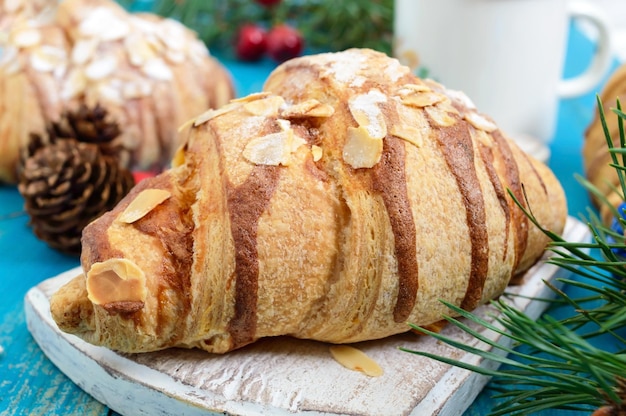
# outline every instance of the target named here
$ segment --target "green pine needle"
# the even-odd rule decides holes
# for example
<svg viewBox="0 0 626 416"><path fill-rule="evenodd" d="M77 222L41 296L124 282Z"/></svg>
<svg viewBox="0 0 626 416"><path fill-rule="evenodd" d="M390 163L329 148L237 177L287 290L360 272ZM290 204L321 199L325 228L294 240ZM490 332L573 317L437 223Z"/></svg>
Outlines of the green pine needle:
<svg viewBox="0 0 626 416"><path fill-rule="evenodd" d="M323 0L310 1L292 0L283 0L276 6L266 7L253 0L152 0L151 11L159 15L176 19L196 32L211 50L217 50L226 55L233 49L238 31L244 24L251 23L257 24L268 29L279 23L288 23L301 32L309 49L320 51L338 51L353 47L369 48L392 54L393 0L357 0L345 1ZM130 10L144 9L146 0L117 0L120 4Z"/></svg>

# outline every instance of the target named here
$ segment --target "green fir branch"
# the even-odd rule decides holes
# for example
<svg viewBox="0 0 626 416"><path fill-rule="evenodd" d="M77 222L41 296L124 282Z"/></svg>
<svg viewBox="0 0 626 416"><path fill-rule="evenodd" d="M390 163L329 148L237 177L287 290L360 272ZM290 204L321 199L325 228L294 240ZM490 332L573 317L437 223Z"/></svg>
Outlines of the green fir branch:
<svg viewBox="0 0 626 416"><path fill-rule="evenodd" d="M283 0L277 6L266 7L253 0L152 0L117 0L121 5L130 10L144 10L146 2L151 4L150 11L162 16L176 19L196 32L209 48L225 53L233 48L238 31L244 24L254 23L268 29L278 23L287 23L298 29L302 34L309 49L316 51L337 51L355 47L371 48L391 55L393 34L393 0L357 0L345 1L323 0Z"/></svg>

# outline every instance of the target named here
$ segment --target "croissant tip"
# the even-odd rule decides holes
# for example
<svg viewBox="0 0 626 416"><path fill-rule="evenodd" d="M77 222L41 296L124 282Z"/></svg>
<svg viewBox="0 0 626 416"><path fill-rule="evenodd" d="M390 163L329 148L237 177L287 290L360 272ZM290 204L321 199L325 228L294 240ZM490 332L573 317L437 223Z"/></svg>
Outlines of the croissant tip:
<svg viewBox="0 0 626 416"><path fill-rule="evenodd" d="M92 331L95 330L93 304L88 300L85 282L85 276L82 274L73 279L58 290L50 299L50 312L59 329L65 332L74 334Z"/></svg>

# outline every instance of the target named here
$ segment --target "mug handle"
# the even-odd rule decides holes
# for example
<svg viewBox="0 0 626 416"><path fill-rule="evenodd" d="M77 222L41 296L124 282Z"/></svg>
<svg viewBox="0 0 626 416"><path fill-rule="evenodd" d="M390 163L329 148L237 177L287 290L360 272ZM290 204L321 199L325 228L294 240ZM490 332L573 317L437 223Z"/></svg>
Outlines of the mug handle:
<svg viewBox="0 0 626 416"><path fill-rule="evenodd" d="M581 74L575 77L563 80L559 83L558 90L559 96L563 98L569 98L582 95L590 91L599 84L603 77L607 73L612 62L612 48L609 24L606 17L602 11L593 5L586 1L571 1L568 6L569 15L574 18L584 20L589 22L596 27L598 35L596 53L589 67Z"/></svg>

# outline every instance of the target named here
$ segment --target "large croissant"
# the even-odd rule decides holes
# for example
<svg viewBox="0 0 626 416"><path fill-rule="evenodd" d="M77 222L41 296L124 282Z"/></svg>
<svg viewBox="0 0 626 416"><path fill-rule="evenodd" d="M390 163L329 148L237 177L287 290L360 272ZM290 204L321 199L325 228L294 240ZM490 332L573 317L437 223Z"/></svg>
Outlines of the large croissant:
<svg viewBox="0 0 626 416"><path fill-rule="evenodd" d="M52 314L60 328L92 343L127 352L151 351L173 346L196 347L220 354L243 346L263 337L282 335L339 343L375 339L407 331L409 322L425 325L438 321L446 311L441 298L469 310L502 293L513 275L528 269L541 255L548 240L528 220L507 194L509 188L522 202L524 189L535 216L546 227L560 233L567 217L563 189L547 167L524 154L498 130L492 121L477 112L466 97L417 78L395 60L367 49L297 58L277 68L267 81L265 90L199 116L169 171L138 184L112 212L106 214L84 230L82 262L85 273L61 288L51 299Z"/></svg>

